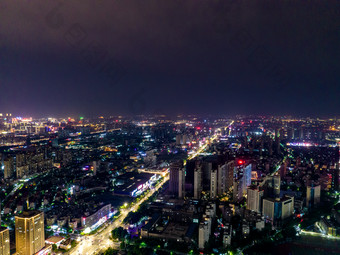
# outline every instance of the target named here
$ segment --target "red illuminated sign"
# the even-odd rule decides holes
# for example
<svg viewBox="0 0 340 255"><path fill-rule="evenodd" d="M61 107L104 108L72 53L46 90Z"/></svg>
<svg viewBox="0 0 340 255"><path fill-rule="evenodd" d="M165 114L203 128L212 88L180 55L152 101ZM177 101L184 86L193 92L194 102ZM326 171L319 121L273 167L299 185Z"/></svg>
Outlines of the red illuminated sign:
<svg viewBox="0 0 340 255"><path fill-rule="evenodd" d="M243 160L238 160L238 164L241 165L245 163L245 161Z"/></svg>

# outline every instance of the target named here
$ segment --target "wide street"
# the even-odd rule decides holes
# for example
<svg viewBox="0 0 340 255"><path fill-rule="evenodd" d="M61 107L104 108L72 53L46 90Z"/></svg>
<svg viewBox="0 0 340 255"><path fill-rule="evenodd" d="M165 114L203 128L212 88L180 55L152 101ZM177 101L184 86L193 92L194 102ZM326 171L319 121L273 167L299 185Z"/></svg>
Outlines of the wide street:
<svg viewBox="0 0 340 255"><path fill-rule="evenodd" d="M118 218L111 224L101 231L95 234L90 236L86 236L75 248L67 254L74 255L89 255L98 253L103 250L107 249L108 247L119 248L119 243L115 243L110 240L111 232L114 229L118 227L123 226L123 220L127 217L128 213L134 211L151 196L158 190L170 179L168 175L153 189L142 199L131 207L126 209L122 209L120 214Z"/></svg>

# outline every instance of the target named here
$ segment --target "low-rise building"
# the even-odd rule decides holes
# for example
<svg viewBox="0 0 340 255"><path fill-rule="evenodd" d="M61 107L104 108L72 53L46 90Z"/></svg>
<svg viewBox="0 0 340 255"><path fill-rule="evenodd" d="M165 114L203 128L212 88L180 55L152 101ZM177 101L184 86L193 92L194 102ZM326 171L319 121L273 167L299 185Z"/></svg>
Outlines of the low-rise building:
<svg viewBox="0 0 340 255"><path fill-rule="evenodd" d="M98 226L100 225L108 219L111 212L111 204L109 204L102 207L98 210L91 214L89 212L84 214L86 215L82 217L81 224L83 228L87 228L94 229Z"/></svg>
<svg viewBox="0 0 340 255"><path fill-rule="evenodd" d="M326 218L322 218L319 223L319 225L324 232L325 234L333 236L336 236L336 229L334 225L328 220Z"/></svg>
<svg viewBox="0 0 340 255"><path fill-rule="evenodd" d="M59 249L60 244L65 240L65 238L61 236L52 236L47 239L45 241L46 244L56 245Z"/></svg>

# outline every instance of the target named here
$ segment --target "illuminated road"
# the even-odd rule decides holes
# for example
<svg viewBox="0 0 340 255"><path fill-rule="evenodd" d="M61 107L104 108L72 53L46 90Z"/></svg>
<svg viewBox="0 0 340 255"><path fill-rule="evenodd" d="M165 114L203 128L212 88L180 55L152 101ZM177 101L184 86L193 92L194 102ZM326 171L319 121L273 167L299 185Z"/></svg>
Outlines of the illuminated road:
<svg viewBox="0 0 340 255"><path fill-rule="evenodd" d="M110 247L118 249L119 247L119 243L113 242L109 239L111 235L111 231L116 228L124 225L123 221L127 216L131 212L137 210L137 208L158 190L170 179L168 174L161 182L142 199L137 203L130 208L122 210L118 218L104 229L102 231L90 236L86 236L84 240L83 240L72 250L66 254L75 255L87 255L96 254Z"/></svg>
<svg viewBox="0 0 340 255"><path fill-rule="evenodd" d="M103 130L90 132L91 135L95 134L108 133L116 131L120 131L122 129L119 128L115 128L117 129Z"/></svg>
<svg viewBox="0 0 340 255"><path fill-rule="evenodd" d="M301 234L315 236L317 236L330 239L340 240L340 237L339 237L328 235L321 233L314 232L310 231L301 230Z"/></svg>
<svg viewBox="0 0 340 255"><path fill-rule="evenodd" d="M202 145L198 150L188 157L188 160L190 160L196 157L205 150L209 143L210 142L212 142L218 138L218 136L217 132L221 131L221 128L218 128L215 132L215 133L212 137L207 139L205 143L205 144ZM223 127L224 129L230 127L234 122L235 121L231 121L231 123L225 127Z"/></svg>

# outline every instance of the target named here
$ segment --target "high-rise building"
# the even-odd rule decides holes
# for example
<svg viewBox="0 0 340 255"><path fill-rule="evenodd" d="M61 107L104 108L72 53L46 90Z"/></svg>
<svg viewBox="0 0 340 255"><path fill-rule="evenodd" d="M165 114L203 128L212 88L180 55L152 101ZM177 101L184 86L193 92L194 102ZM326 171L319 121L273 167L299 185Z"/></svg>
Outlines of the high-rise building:
<svg viewBox="0 0 340 255"><path fill-rule="evenodd" d="M280 191L281 183L281 179L279 175L275 175L277 176L273 176L272 180L274 195L276 197L280 197Z"/></svg>
<svg viewBox="0 0 340 255"><path fill-rule="evenodd" d="M289 129L288 127L287 134L287 138L290 142L291 139L294 139L294 129L295 128L291 127Z"/></svg>
<svg viewBox="0 0 340 255"><path fill-rule="evenodd" d="M202 166L200 165L196 165L196 167L194 171L194 198L196 199L200 199L201 194L202 190Z"/></svg>
<svg viewBox="0 0 340 255"><path fill-rule="evenodd" d="M201 222L199 226L198 241L198 245L199 249L204 249L205 245L209 240L211 229L211 222L210 224L211 219L210 218L206 218L202 223Z"/></svg>
<svg viewBox="0 0 340 255"><path fill-rule="evenodd" d="M315 186L313 185L309 185L307 186L306 197L306 206L309 208L313 208L317 206L320 203L321 187L320 185Z"/></svg>
<svg viewBox="0 0 340 255"><path fill-rule="evenodd" d="M244 186L244 194L246 191L247 187L251 185L251 176L252 168L252 164L248 164L248 165L243 167L242 172L243 170Z"/></svg>
<svg viewBox="0 0 340 255"><path fill-rule="evenodd" d="M10 178L13 176L14 172L14 162L13 157L9 157L4 160L4 177L5 179Z"/></svg>
<svg viewBox="0 0 340 255"><path fill-rule="evenodd" d="M232 230L232 225L230 223L226 223L224 227L223 237L222 242L223 242L223 246L226 247L230 245L231 244Z"/></svg>
<svg viewBox="0 0 340 255"><path fill-rule="evenodd" d="M266 198L262 200L264 201L263 202L262 213L266 220L275 221L273 220L281 217L281 211L278 211L275 205L276 202L275 199L271 198Z"/></svg>
<svg viewBox="0 0 340 255"><path fill-rule="evenodd" d="M283 162L280 168L280 176L282 180L286 175L287 173L287 162L285 162L287 161Z"/></svg>
<svg viewBox="0 0 340 255"><path fill-rule="evenodd" d="M262 199L264 192L263 190L260 190L260 188L256 186L252 186L247 189L247 209L250 210L254 211L258 213L261 213L262 209Z"/></svg>
<svg viewBox="0 0 340 255"><path fill-rule="evenodd" d="M208 204L206 208L206 210L202 220L200 223L198 233L198 245L199 249L204 249L205 245L209 240L211 232L211 227L213 218L215 218L216 214L216 205L214 204Z"/></svg>
<svg viewBox="0 0 340 255"><path fill-rule="evenodd" d="M270 157L271 156L273 155L273 141L270 137L269 139L269 148L268 149Z"/></svg>
<svg viewBox="0 0 340 255"><path fill-rule="evenodd" d="M31 255L36 253L41 250L45 246L44 223L44 213L39 211L25 211L20 215L15 217L15 230L16 246L16 250L17 254L22 255Z"/></svg>
<svg viewBox="0 0 340 255"><path fill-rule="evenodd" d="M262 213L266 220L268 220L274 222L278 220L283 220L293 215L294 211L294 197L292 197L286 196L281 199L277 198L267 198L263 199Z"/></svg>
<svg viewBox="0 0 340 255"><path fill-rule="evenodd" d="M279 154L280 152L280 135L278 129L277 129L275 133L275 139L276 153Z"/></svg>
<svg viewBox="0 0 340 255"><path fill-rule="evenodd" d="M281 179L279 175L274 175L276 176L268 176L266 180L265 186L266 190L265 195L266 196L273 198L279 198L280 196L280 191Z"/></svg>
<svg viewBox="0 0 340 255"><path fill-rule="evenodd" d="M216 194L219 195L223 194L225 191L226 173L226 165L224 164L219 164L217 168L217 181Z"/></svg>
<svg viewBox="0 0 340 255"><path fill-rule="evenodd" d="M188 160L185 166L185 192L187 197L193 197L194 195L194 181L196 165L199 164L199 161L193 160Z"/></svg>
<svg viewBox="0 0 340 255"><path fill-rule="evenodd" d="M218 165L217 174L217 195L221 195L225 193L232 187L233 183L234 162L235 161L230 161L223 164Z"/></svg>
<svg viewBox="0 0 340 255"><path fill-rule="evenodd" d="M97 161L93 161L92 165L93 169L93 175L96 175L97 171L98 163Z"/></svg>
<svg viewBox="0 0 340 255"><path fill-rule="evenodd" d="M244 188L243 182L243 178L238 178L240 179L235 179L233 183L233 201L235 202L239 202L243 197L243 186Z"/></svg>
<svg viewBox="0 0 340 255"><path fill-rule="evenodd" d="M178 198L184 198L185 194L185 168L181 168L179 171L178 180Z"/></svg>
<svg viewBox="0 0 340 255"><path fill-rule="evenodd" d="M212 162L210 162L204 161L202 165L202 178L203 190L205 191L209 191L210 189L210 178L212 167Z"/></svg>
<svg viewBox="0 0 340 255"><path fill-rule="evenodd" d="M339 165L340 167L340 162L338 162L332 167L331 172L332 170L332 178L331 187L333 191L340 191L339 188L339 184L340 172L339 167L340 169ZM337 161L339 161L338 158Z"/></svg>
<svg viewBox="0 0 340 255"><path fill-rule="evenodd" d="M236 174L233 183L233 201L235 202L239 201L245 196L247 192L247 188L251 185L251 175L252 165L250 164L246 165L244 161L242 160L237 161L238 165L235 169Z"/></svg>
<svg viewBox="0 0 340 255"><path fill-rule="evenodd" d="M233 160L226 163L226 190L230 190L228 189L232 188L233 184L234 171L234 167L235 165Z"/></svg>
<svg viewBox="0 0 340 255"><path fill-rule="evenodd" d="M6 228L0 226L0 255L10 255L10 241L9 230Z"/></svg>
<svg viewBox="0 0 340 255"><path fill-rule="evenodd" d="M211 171L210 184L210 196L211 198L215 198L217 194L217 173L218 173L217 169L215 169Z"/></svg>
<svg viewBox="0 0 340 255"><path fill-rule="evenodd" d="M281 219L283 220L293 215L294 213L294 197L286 196L281 199L282 207L282 214Z"/></svg>
<svg viewBox="0 0 340 255"><path fill-rule="evenodd" d="M301 125L299 132L300 130L299 135L299 139L302 140L304 139L304 130L302 126Z"/></svg>
<svg viewBox="0 0 340 255"><path fill-rule="evenodd" d="M189 140L190 142L190 140L187 134L177 134L176 137L176 145L186 145Z"/></svg>
<svg viewBox="0 0 340 255"><path fill-rule="evenodd" d="M176 145L181 145L181 137L182 139L181 134L177 134L176 137Z"/></svg>
<svg viewBox="0 0 340 255"><path fill-rule="evenodd" d="M262 158L264 146L264 137L262 136L260 141L260 145L259 152L260 158Z"/></svg>
<svg viewBox="0 0 340 255"><path fill-rule="evenodd" d="M183 162L179 161L180 162L173 163L171 164L170 169L170 173L169 188L169 192L173 195L177 197L178 197L179 193L179 173L183 168Z"/></svg>

